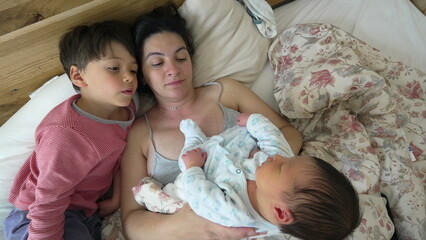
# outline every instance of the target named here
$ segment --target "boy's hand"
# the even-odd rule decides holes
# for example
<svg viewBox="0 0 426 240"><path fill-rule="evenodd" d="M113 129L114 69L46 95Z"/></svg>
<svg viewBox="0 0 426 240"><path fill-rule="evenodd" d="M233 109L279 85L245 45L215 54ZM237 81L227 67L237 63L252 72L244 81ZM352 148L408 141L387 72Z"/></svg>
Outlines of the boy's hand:
<svg viewBox="0 0 426 240"><path fill-rule="evenodd" d="M251 113L241 113L237 118L237 125L241 127L242 127L246 126L248 118L250 117Z"/></svg>
<svg viewBox="0 0 426 240"><path fill-rule="evenodd" d="M203 166L205 162L207 157L207 153L206 152L202 152L200 148L198 148L189 151L182 155L182 158L184 163L186 167L186 169L188 169L192 167L201 167Z"/></svg>
<svg viewBox="0 0 426 240"><path fill-rule="evenodd" d="M119 201L116 200L112 198L113 199L108 199L97 202L99 215L101 217L105 217L110 215L117 211L119 207Z"/></svg>

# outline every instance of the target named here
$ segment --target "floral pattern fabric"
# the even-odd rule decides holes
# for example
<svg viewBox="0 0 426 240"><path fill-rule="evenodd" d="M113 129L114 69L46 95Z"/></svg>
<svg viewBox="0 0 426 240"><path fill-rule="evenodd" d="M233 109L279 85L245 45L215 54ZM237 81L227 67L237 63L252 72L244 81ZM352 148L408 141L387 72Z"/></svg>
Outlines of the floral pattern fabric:
<svg viewBox="0 0 426 240"><path fill-rule="evenodd" d="M303 154L316 156L325 160L344 173L350 180L359 193L360 205L363 215L359 226L348 239L390 239L395 231L399 239L426 239L426 196L426 74L383 55L380 51L340 29L328 24L300 24L287 29L275 39L269 50L269 59L274 72L274 94L282 114L288 117L290 121L304 136ZM102 221L103 239L122 239L119 212ZM278 239L292 240L297 238L287 235ZM387 201L391 209L392 220L386 208ZM264 237L269 240L277 237Z"/></svg>
<svg viewBox="0 0 426 240"><path fill-rule="evenodd" d="M360 206L363 212L361 223L351 238L356 239L390 239L395 230L399 239L426 239L426 199L425 195L426 181L426 74L382 55L380 51L340 29L329 24L300 24L287 29L273 42L268 52L274 75L274 95L278 103L281 113L289 118L291 123L301 132L304 138L302 154L313 155L328 161L348 177L360 195ZM391 209L391 214L386 209L387 200ZM394 216L392 221L389 215Z"/></svg>

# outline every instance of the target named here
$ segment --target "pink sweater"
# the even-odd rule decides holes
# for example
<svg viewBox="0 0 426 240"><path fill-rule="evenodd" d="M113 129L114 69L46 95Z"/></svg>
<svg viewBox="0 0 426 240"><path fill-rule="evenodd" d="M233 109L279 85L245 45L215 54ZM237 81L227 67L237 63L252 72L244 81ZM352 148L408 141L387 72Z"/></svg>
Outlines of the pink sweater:
<svg viewBox="0 0 426 240"><path fill-rule="evenodd" d="M118 167L119 160L126 144L126 138L129 128L123 129L117 124L104 124L88 118L76 112L72 107L72 102L80 96L75 95L54 108L43 120L38 127L35 134L36 139L34 151L21 168L16 177L8 200L19 209L29 211L28 217L31 221L29 228L29 239L62 239L64 231L64 210L83 210L87 216L91 216L97 209L96 201L108 190L112 183L114 174ZM135 113L135 107L132 100L131 109Z"/></svg>

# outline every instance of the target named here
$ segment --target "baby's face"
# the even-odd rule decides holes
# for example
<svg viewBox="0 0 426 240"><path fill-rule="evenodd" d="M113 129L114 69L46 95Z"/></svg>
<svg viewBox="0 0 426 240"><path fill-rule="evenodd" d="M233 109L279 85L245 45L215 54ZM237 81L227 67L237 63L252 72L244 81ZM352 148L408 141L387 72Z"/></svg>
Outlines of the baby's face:
<svg viewBox="0 0 426 240"><path fill-rule="evenodd" d="M281 194L283 191L288 192L294 188L296 182L298 183L302 183L308 180L309 176L305 174L307 168L312 168L314 163L311 157L307 156L299 156L287 158L280 155L276 155L268 158L261 166L259 166L256 171L256 178L257 192L263 195L267 198L274 199L281 199Z"/></svg>

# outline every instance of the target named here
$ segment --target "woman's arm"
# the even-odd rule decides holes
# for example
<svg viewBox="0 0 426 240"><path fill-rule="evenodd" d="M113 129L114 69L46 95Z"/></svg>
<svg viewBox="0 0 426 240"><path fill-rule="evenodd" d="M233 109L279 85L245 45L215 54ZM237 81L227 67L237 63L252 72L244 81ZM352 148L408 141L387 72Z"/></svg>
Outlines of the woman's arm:
<svg viewBox="0 0 426 240"><path fill-rule="evenodd" d="M295 155L297 155L301 148L303 139L299 131L295 128L282 116L277 113L266 103L258 96L252 91L237 81L233 79L227 78L217 80L223 85L223 92L220 100L222 104L226 106L234 109L240 112L256 113L260 113L266 117L282 132L290 146Z"/></svg>
<svg viewBox="0 0 426 240"><path fill-rule="evenodd" d="M141 179L147 175L147 163L146 156L148 151L149 141L149 133L146 125L144 119L136 121L128 136L127 143L121 162L121 208L123 228L123 232L127 239L219 239L240 239L254 234L254 229L250 228L228 228L208 221L196 215L187 205L176 213L171 215L166 215L150 212L144 209L135 200L131 188L137 185Z"/></svg>
<svg viewBox="0 0 426 240"><path fill-rule="evenodd" d="M126 237L126 239L150 239L146 237L149 231L144 229L144 220L151 219L149 216L145 216L147 212L135 201L133 196L132 187L136 186L141 179L147 175L147 161L142 147L146 133L146 127L143 119L141 118L135 122L130 131L127 138L127 144L122 157L120 165L121 175L121 196L120 200L121 212L121 216L123 228L123 233Z"/></svg>

